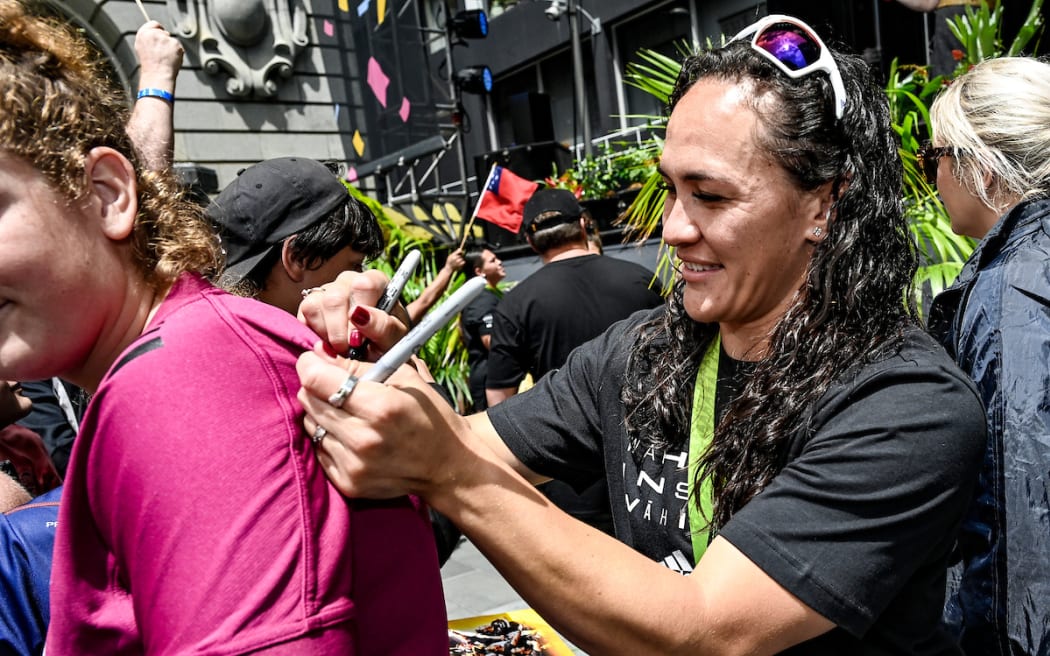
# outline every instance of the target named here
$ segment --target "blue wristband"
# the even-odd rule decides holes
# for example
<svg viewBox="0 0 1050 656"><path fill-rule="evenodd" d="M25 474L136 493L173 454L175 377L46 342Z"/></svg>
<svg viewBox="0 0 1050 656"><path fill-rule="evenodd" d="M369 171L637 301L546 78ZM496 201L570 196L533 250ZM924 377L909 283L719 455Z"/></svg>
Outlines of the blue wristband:
<svg viewBox="0 0 1050 656"><path fill-rule="evenodd" d="M174 98L173 94L165 90L157 88L145 88L138 91L137 99L141 99L145 97L154 97L159 98L169 103L174 103Z"/></svg>

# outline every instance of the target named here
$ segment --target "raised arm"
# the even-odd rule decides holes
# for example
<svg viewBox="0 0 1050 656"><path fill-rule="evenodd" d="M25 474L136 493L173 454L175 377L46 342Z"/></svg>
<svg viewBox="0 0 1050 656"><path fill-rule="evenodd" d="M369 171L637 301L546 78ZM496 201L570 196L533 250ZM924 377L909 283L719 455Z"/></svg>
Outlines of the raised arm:
<svg viewBox="0 0 1050 656"><path fill-rule="evenodd" d="M465 261L462 250L458 249L449 253L443 266L438 272L435 278L426 287L418 297L407 305L408 314L413 324L417 323L445 292L449 285L453 276L464 267Z"/></svg>
<svg viewBox="0 0 1050 656"><path fill-rule="evenodd" d="M138 88L139 96L134 105L127 130L145 166L151 170L161 170L171 166L173 159L174 137L173 108L176 78L181 67L184 51L179 41L165 30L158 21L148 21L136 32L135 49L140 64Z"/></svg>

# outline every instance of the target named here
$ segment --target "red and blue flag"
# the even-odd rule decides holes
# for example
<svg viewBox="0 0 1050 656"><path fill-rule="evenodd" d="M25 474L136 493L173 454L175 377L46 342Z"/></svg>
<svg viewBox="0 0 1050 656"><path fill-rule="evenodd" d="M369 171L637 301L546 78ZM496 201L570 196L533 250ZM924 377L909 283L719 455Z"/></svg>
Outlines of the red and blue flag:
<svg viewBox="0 0 1050 656"><path fill-rule="evenodd" d="M476 209L476 216L489 222L515 233L519 232L523 217L523 210L526 203L538 187L538 184L521 177L504 167L495 164L485 189L483 190Z"/></svg>

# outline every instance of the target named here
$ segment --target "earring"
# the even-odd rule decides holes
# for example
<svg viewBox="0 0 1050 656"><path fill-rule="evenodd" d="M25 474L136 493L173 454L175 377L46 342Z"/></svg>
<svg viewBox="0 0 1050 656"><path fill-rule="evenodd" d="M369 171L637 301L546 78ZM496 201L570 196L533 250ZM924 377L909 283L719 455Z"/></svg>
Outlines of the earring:
<svg viewBox="0 0 1050 656"><path fill-rule="evenodd" d="M823 233L823 229L819 226L817 226L813 228L812 232L813 236L819 238Z"/></svg>

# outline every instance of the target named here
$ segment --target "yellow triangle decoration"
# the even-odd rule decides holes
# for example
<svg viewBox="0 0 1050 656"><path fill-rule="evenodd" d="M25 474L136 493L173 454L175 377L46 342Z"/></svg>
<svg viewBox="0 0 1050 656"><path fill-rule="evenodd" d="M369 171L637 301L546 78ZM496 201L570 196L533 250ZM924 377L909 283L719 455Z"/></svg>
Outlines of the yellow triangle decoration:
<svg viewBox="0 0 1050 656"><path fill-rule="evenodd" d="M378 14L377 19L378 24L380 25L384 22L386 13L386 0L378 0L377 6L377 10Z"/></svg>
<svg viewBox="0 0 1050 656"><path fill-rule="evenodd" d="M430 217L423 208L418 205L414 204L412 206L412 212L415 219L420 222L425 223L430 221Z"/></svg>
<svg viewBox="0 0 1050 656"><path fill-rule="evenodd" d="M444 211L454 225L462 221L462 217L457 206L450 202L444 203Z"/></svg>
<svg viewBox="0 0 1050 656"><path fill-rule="evenodd" d="M341 11L345 12L349 12L348 0L338 0L338 6Z"/></svg>
<svg viewBox="0 0 1050 656"><path fill-rule="evenodd" d="M388 205L384 205L384 211L388 216L396 225L403 226L410 223L410 219L398 210Z"/></svg>
<svg viewBox="0 0 1050 656"><path fill-rule="evenodd" d="M352 140L352 144L359 158L362 156L365 148L365 142L360 133L359 130L355 130Z"/></svg>
<svg viewBox="0 0 1050 656"><path fill-rule="evenodd" d="M412 225L409 225L402 228L407 236L421 241L429 242L433 240L433 236L426 230L420 227Z"/></svg>

